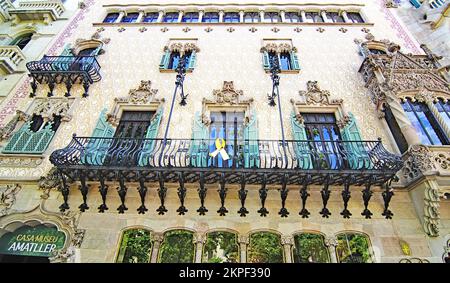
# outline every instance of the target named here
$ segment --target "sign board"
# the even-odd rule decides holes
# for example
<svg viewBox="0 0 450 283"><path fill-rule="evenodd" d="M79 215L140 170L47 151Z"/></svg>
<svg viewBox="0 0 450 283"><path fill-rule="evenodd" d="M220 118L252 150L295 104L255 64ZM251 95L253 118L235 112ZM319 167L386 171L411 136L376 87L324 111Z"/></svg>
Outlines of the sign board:
<svg viewBox="0 0 450 283"><path fill-rule="evenodd" d="M34 227L24 226L17 229L16 231L4 234L0 239L0 254L18 255L27 256L35 256L48 257L52 255L52 252L63 248L66 238L65 234L57 229L56 227L48 227L44 225L39 225Z"/></svg>

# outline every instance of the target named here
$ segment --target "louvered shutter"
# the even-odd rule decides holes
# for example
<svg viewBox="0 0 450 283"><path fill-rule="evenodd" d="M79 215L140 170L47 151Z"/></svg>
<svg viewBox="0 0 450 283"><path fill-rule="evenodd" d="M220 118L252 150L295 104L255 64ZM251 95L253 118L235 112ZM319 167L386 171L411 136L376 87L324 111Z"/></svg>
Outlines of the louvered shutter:
<svg viewBox="0 0 450 283"><path fill-rule="evenodd" d="M262 62L264 70L269 70L270 68L270 60L269 55L267 51L264 51L262 55Z"/></svg>
<svg viewBox="0 0 450 283"><path fill-rule="evenodd" d="M169 62L170 58L170 51L168 50L166 50L162 57L159 67L161 69L168 69Z"/></svg>
<svg viewBox="0 0 450 283"><path fill-rule="evenodd" d="M295 113L291 113L291 124L293 133L294 141L293 145L296 156L298 160L298 165L297 165L299 169L313 169L313 166L311 156L311 151L308 144L307 140L308 140L306 132L305 127L297 121L295 117Z"/></svg>
<svg viewBox="0 0 450 283"><path fill-rule="evenodd" d="M191 55L189 60L188 69L193 70L195 68L196 60L196 52L194 51L192 51Z"/></svg>
<svg viewBox="0 0 450 283"><path fill-rule="evenodd" d="M147 166L150 164L150 160L154 157L152 153L153 153L155 146L156 142L155 140L157 137L158 132L162 117L162 108L160 108L152 119L150 124L147 130L145 138L151 140L148 140L144 141L144 143L142 147L142 151L139 157L139 166Z"/></svg>
<svg viewBox="0 0 450 283"><path fill-rule="evenodd" d="M298 57L296 53L292 51L290 53L291 62L293 71L294 70L299 70L301 69L299 63Z"/></svg>
<svg viewBox="0 0 450 283"><path fill-rule="evenodd" d="M196 112L193 125L193 139L191 143L189 154L192 166L197 167L206 167L207 165L208 150L209 140L209 132L207 127L202 122L200 113Z"/></svg>
<svg viewBox="0 0 450 283"><path fill-rule="evenodd" d="M351 169L368 169L372 168L372 164L368 154L368 150L365 145L362 141L361 135L356 123L356 120L352 113L349 113L350 119L349 124L344 127L341 131L341 135L343 140L343 147L345 151L349 165Z"/></svg>

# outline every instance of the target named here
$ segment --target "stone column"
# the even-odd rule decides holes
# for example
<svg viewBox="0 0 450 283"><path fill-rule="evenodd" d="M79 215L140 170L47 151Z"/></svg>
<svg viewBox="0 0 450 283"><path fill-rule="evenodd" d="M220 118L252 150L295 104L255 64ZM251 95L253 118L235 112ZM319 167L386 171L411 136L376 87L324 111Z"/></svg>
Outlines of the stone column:
<svg viewBox="0 0 450 283"><path fill-rule="evenodd" d="M323 10L321 11L320 12L320 13L322 17L324 22L326 23L330 22L328 18L327 17L326 12L327 11Z"/></svg>
<svg viewBox="0 0 450 283"><path fill-rule="evenodd" d="M164 14L164 11L162 10L160 10L159 13L157 20L158 23L162 22Z"/></svg>
<svg viewBox="0 0 450 283"><path fill-rule="evenodd" d="M291 250L292 250L292 246L294 243L293 237L291 236L285 236L281 238L281 242L284 248L285 260L286 263L293 263L292 255Z"/></svg>
<svg viewBox="0 0 450 283"><path fill-rule="evenodd" d="M328 248L331 260L331 263L338 263L338 261L336 253L336 248L338 244L337 239L335 236L330 236L325 239L325 244L327 247Z"/></svg>
<svg viewBox="0 0 450 283"><path fill-rule="evenodd" d="M153 245L151 257L151 263L156 263L158 258L159 249L164 237L165 236L161 233L154 233L153 236Z"/></svg>
<svg viewBox="0 0 450 283"><path fill-rule="evenodd" d="M264 16L265 14L264 10L261 10L259 11L260 15L260 21L261 23L265 22Z"/></svg>
<svg viewBox="0 0 450 283"><path fill-rule="evenodd" d="M416 131L411 122L404 111L402 106L398 98L391 90L386 93L386 101L390 108L398 124L400 129L406 140L409 146L414 145L421 144L420 139Z"/></svg>
<svg viewBox="0 0 450 283"><path fill-rule="evenodd" d="M225 11L221 10L219 12L219 22L222 23L223 22L224 12Z"/></svg>
<svg viewBox="0 0 450 283"><path fill-rule="evenodd" d="M206 241L206 235L203 233L196 233L193 240L195 245L196 245L195 262L196 263L201 263L202 261L202 250L203 246Z"/></svg>
<svg viewBox="0 0 450 283"><path fill-rule="evenodd" d="M283 10L281 10L280 13L281 22L286 22L285 13L285 11Z"/></svg>
<svg viewBox="0 0 450 283"><path fill-rule="evenodd" d="M179 11L179 14L177 22L180 23L182 22L182 18L184 14L184 11Z"/></svg>
<svg viewBox="0 0 450 283"><path fill-rule="evenodd" d="M438 122L445 133L447 137L450 137L450 125L448 125L444 119L435 105L434 102L435 99L433 93L426 90L423 90L418 93L417 93L415 97L417 101L424 103L425 103L432 113Z"/></svg>
<svg viewBox="0 0 450 283"><path fill-rule="evenodd" d="M247 246L249 243L249 237L247 236L241 236L239 237L240 253L240 262L242 263L246 263L247 261Z"/></svg>
<svg viewBox="0 0 450 283"><path fill-rule="evenodd" d="M351 22L348 17L347 14L347 12L346 11L342 11L341 14L343 18L345 23L349 23Z"/></svg>
<svg viewBox="0 0 450 283"><path fill-rule="evenodd" d="M116 19L115 23L120 23L123 18L125 14L124 10L123 12L122 10L119 14L118 18Z"/></svg>
<svg viewBox="0 0 450 283"><path fill-rule="evenodd" d="M200 22L201 23L203 18L204 12L205 11L199 11L199 15L198 22Z"/></svg>
<svg viewBox="0 0 450 283"><path fill-rule="evenodd" d="M244 21L244 16L245 12L241 10L240 12L239 10L240 22L241 23L245 22Z"/></svg>
<svg viewBox="0 0 450 283"><path fill-rule="evenodd" d="M300 13L301 15L302 22L306 22L307 18L306 20L306 13L303 9Z"/></svg>
<svg viewBox="0 0 450 283"><path fill-rule="evenodd" d="M142 22L142 19L145 13L143 10L140 10L139 13L139 15L136 21L137 22Z"/></svg>

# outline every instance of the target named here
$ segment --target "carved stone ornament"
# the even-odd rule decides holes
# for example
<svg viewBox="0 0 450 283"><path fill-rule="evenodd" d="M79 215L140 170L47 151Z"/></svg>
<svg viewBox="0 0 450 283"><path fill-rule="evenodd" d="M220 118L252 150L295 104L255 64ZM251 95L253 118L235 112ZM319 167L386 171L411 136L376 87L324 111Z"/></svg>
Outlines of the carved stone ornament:
<svg viewBox="0 0 450 283"><path fill-rule="evenodd" d="M248 245L249 243L249 237L247 236L240 235L238 240L239 244L244 245Z"/></svg>
<svg viewBox="0 0 450 283"><path fill-rule="evenodd" d="M307 91L300 91L299 93L300 95L305 97L306 101L307 104L311 104L328 105L330 104L330 98L329 100L330 92L325 90L321 90L319 86L317 81L308 81L307 84Z"/></svg>
<svg viewBox="0 0 450 283"><path fill-rule="evenodd" d="M432 180L432 183L428 182L425 183L426 186L424 194L424 212L423 227L425 231L429 236L434 237L440 236L439 235L440 218L439 205L440 198L439 193L439 187Z"/></svg>
<svg viewBox="0 0 450 283"><path fill-rule="evenodd" d="M421 145L413 145L404 156L407 157L404 163L404 167L402 169L402 174L408 183L409 182L414 180L430 171L437 170L433 161L433 155L427 146Z"/></svg>
<svg viewBox="0 0 450 283"><path fill-rule="evenodd" d="M18 184L14 184L16 185L7 185L3 187L0 187L0 217L4 216L8 214L10 209L14 204L16 200L16 196L19 191L21 190L21 186Z"/></svg>
<svg viewBox="0 0 450 283"><path fill-rule="evenodd" d="M224 82L223 86L221 90L215 90L214 89L213 94L215 98L215 103L220 104L238 104L239 102L239 97L243 95L243 91L241 90L235 90L233 81L224 81Z"/></svg>
<svg viewBox="0 0 450 283"><path fill-rule="evenodd" d="M436 164L440 166L439 167L445 170L450 170L450 156L448 153L442 152L438 152L440 153L436 153L434 159Z"/></svg>
<svg viewBox="0 0 450 283"><path fill-rule="evenodd" d="M285 236L281 237L281 244L284 245L292 245L294 244L294 240L292 236Z"/></svg>
<svg viewBox="0 0 450 283"><path fill-rule="evenodd" d="M150 103L155 95L157 94L158 90L156 89L152 89L151 86L151 81L149 81L141 80L139 87L135 89L130 90L127 98L125 98L126 101L133 104L146 104Z"/></svg>
<svg viewBox="0 0 450 283"><path fill-rule="evenodd" d="M17 110L15 115L13 117L5 126L0 128L0 141L6 140L10 138L19 121L27 121L30 117L30 116L23 112L19 110Z"/></svg>
<svg viewBox="0 0 450 283"><path fill-rule="evenodd" d="M51 121L53 120L54 116L60 116L62 121L67 122L71 120L72 116L68 113L70 108L71 102L72 101L65 97L63 98L42 98L40 102L36 106L33 111L33 114L39 115L48 120Z"/></svg>
<svg viewBox="0 0 450 283"><path fill-rule="evenodd" d="M297 52L297 49L290 44L285 42L276 44L278 43L270 42L272 43L268 43L263 46L260 51L263 52L273 52L277 53L288 52L294 51L292 52Z"/></svg>
<svg viewBox="0 0 450 283"><path fill-rule="evenodd" d="M325 240L325 245L328 247L336 247L338 244L337 238L333 236L334 237L326 237Z"/></svg>
<svg viewBox="0 0 450 283"><path fill-rule="evenodd" d="M195 42L184 42L186 43L180 42L174 42L164 48L164 51L170 50L168 51L173 52L179 52L180 54L184 54L185 52L194 51L198 53L199 51L200 53L200 49Z"/></svg>

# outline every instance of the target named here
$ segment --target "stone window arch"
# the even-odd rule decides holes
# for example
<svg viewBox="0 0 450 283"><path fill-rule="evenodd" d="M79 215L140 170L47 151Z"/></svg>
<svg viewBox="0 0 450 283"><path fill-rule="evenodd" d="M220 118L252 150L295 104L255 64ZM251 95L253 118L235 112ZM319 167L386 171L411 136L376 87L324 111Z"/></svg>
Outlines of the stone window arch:
<svg viewBox="0 0 450 283"><path fill-rule="evenodd" d="M249 240L249 244L247 248L247 263L284 263L284 254L283 247L281 241L281 235L275 232L269 231L256 231L250 233Z"/></svg>
<svg viewBox="0 0 450 283"><path fill-rule="evenodd" d="M194 232L188 230L182 229L176 229L174 230L170 230L164 233L163 241L159 249L159 253L158 260L159 263L193 263L195 260L195 255Z"/></svg>
<svg viewBox="0 0 450 283"><path fill-rule="evenodd" d="M336 234L337 243L336 250L337 259L339 263L369 263L373 262L373 254L369 236L365 233L354 231L345 231Z"/></svg>
<svg viewBox="0 0 450 283"><path fill-rule="evenodd" d="M152 249L153 245L153 234L150 230L143 228L128 228L122 232L120 242L118 254L116 260L117 263L146 263L150 262Z"/></svg>
<svg viewBox="0 0 450 283"><path fill-rule="evenodd" d="M11 41L10 45L14 45L18 46L21 50L23 50L31 40L33 36L34 32L28 31L24 33L17 36Z"/></svg>
<svg viewBox="0 0 450 283"><path fill-rule="evenodd" d="M71 53L75 56L96 56L104 53L103 47L103 43L101 40L93 39L86 40L84 39L77 39L74 46L71 49ZM85 52L88 51L89 49L89 52Z"/></svg>
<svg viewBox="0 0 450 283"><path fill-rule="evenodd" d="M330 262L330 257L328 249L325 243L325 236L318 232L305 231L293 234L294 246L292 251L293 255L293 262L298 263L326 263Z"/></svg>
<svg viewBox="0 0 450 283"><path fill-rule="evenodd" d="M202 258L202 262L207 263L235 263L240 262L240 253L238 241L238 236L237 232L232 231L228 230L214 230L216 231L211 231L206 234L206 240L203 246Z"/></svg>

